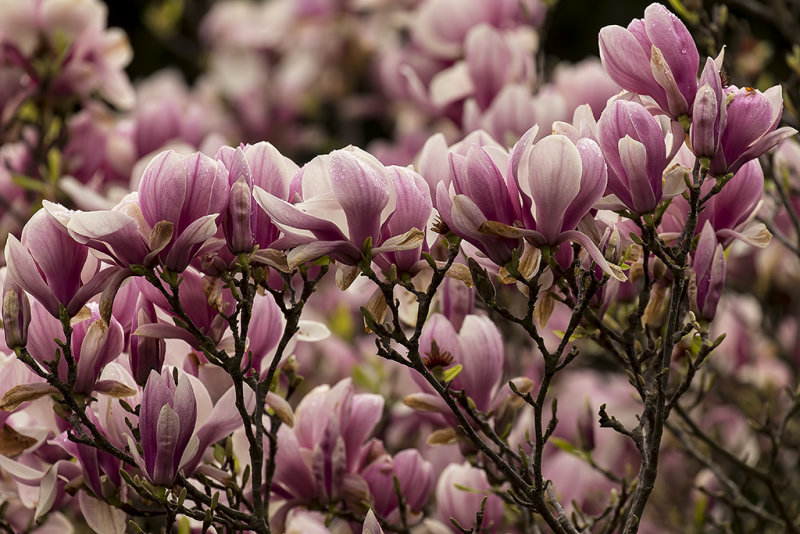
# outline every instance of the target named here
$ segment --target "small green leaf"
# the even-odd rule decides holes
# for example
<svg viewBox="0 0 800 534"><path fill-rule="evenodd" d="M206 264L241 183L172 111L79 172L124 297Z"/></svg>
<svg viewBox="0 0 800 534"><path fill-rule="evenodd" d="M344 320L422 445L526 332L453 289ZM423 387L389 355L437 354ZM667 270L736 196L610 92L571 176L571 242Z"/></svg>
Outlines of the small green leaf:
<svg viewBox="0 0 800 534"><path fill-rule="evenodd" d="M575 446L562 438L552 437L550 440L550 442L560 449L568 453L573 454L579 450Z"/></svg>
<svg viewBox="0 0 800 534"><path fill-rule="evenodd" d="M224 447L223 447L218 443L214 445L214 457L217 462L222 466L225 462L226 456Z"/></svg>
<svg viewBox="0 0 800 534"><path fill-rule="evenodd" d="M463 369L463 365L459 364L451 367L445 370L443 377L445 382L451 382L454 378L458 376Z"/></svg>

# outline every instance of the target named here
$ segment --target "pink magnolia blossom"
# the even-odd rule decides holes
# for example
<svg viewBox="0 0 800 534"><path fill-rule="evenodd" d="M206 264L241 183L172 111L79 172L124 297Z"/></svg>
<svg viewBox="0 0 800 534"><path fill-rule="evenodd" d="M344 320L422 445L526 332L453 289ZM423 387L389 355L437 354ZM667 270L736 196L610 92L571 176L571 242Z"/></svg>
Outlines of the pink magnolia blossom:
<svg viewBox="0 0 800 534"><path fill-rule="evenodd" d="M124 334L121 326L113 317L108 324L100 316L99 306L95 303L89 303L90 317L74 324L70 348L77 368L77 375L73 390L78 393L87 394L94 390L103 390L114 385L109 383L99 382L101 373L104 367L120 355L124 346ZM46 309L37 302L33 302L31 308L32 320L27 347L32 357L40 363L52 361L59 350L56 340L63 340L65 336L60 321L48 315ZM59 379L66 382L68 378L66 357L61 356L58 362L58 373Z"/></svg>
<svg viewBox="0 0 800 534"><path fill-rule="evenodd" d="M436 313L430 317L423 328L419 343L419 352L428 368L440 367L447 368L460 364L463 368L453 381L452 388L456 390L463 390L474 402L477 409L488 413L494 406L494 401L500 387L505 357L503 339L497 327L488 317L477 315L466 315L459 331L456 331L451 322L443 315ZM444 414L449 414L449 409L418 372L412 372L412 377L424 392L412 395L415 400L437 408Z"/></svg>
<svg viewBox="0 0 800 534"><path fill-rule="evenodd" d="M626 100L616 100L605 109L598 123L598 141L608 164L608 190L630 209L641 214L647 213L655 209L664 196L663 181L663 174L668 162L672 159L679 141L683 140L683 135L678 133L677 123L673 123L673 147L668 150L662 129L657 120L639 103Z"/></svg>
<svg viewBox="0 0 800 534"><path fill-rule="evenodd" d="M289 196L299 201L292 204L258 187L253 191L256 201L277 226L284 232L285 236L272 245L277 248L291 248L288 258L290 268L328 254L345 265L355 265L360 261L365 241L371 238L373 254L416 249L421 245L422 229L417 229L385 239L383 229L396 209L397 195L388 171L374 156L354 147L349 147L314 159L300 170L292 182Z"/></svg>
<svg viewBox="0 0 800 534"><path fill-rule="evenodd" d="M153 484L164 486L170 486L178 472L195 453L195 449L188 447L194 431L197 413L197 408L194 393L186 377L175 384L171 375L162 376L153 369L144 389L139 420L139 427L143 452L141 456L131 440L130 450L142 471Z"/></svg>
<svg viewBox="0 0 800 534"><path fill-rule="evenodd" d="M628 91L651 97L671 117L676 118L689 113L692 108L697 90L697 74L699 63L699 55L692 36L680 20L662 5L655 3L646 8L644 19L633 19L626 29L619 26L608 26L601 29L599 36L600 56L607 73L615 82Z"/></svg>
<svg viewBox="0 0 800 534"><path fill-rule="evenodd" d="M576 229L605 191L608 178L606 163L598 144L589 138L583 138L575 142L562 135L550 135L533 144L536 130L532 129L522 137L513 149L509 166L518 185L523 204L522 212L524 229L505 228L499 231L523 236L534 246L548 245L552 246L567 242L579 243L601 270L619 280L624 280L625 276L619 268L609 263L588 235Z"/></svg>
<svg viewBox="0 0 800 534"><path fill-rule="evenodd" d="M40 210L25 224L20 241L11 234L6 244L5 255L8 268L8 276L19 286L39 301L53 317L59 317L61 307L65 308L69 316L74 316L87 301L102 290L111 277L116 273L116 269L108 268L99 271L95 269L89 280L84 283L84 272L87 266L88 248L76 242L69 236L60 223L45 210Z"/></svg>
<svg viewBox="0 0 800 534"><path fill-rule="evenodd" d="M355 394L351 382L348 378L333 386L319 386L306 395L297 407L293 429L283 425L278 433L278 445L275 476L271 491L276 501L282 501L273 520L277 524L282 524L289 510L316 500L323 503L334 502L342 498L359 503L370 498L369 487L362 475L362 469L385 454L380 442L366 440L383 414L383 397L372 394Z"/></svg>
<svg viewBox="0 0 800 534"><path fill-rule="evenodd" d="M152 228L162 220L172 224L173 232L171 240L161 252L160 255L167 269L182 272L201 251L217 230L218 219L228 202L229 193L224 168L220 163L200 153L186 156L170 151L157 155L147 166L139 186L139 203L144 221Z"/></svg>
<svg viewBox="0 0 800 534"><path fill-rule="evenodd" d="M720 141L720 148L711 162L710 172L718 176L737 171L747 162L758 157L781 142L797 133L794 128L786 127L776 129L782 114L782 90L780 86L773 86L764 93L751 88L738 88L730 85L726 90L727 106L726 110L727 120Z"/></svg>
<svg viewBox="0 0 800 534"><path fill-rule="evenodd" d="M443 522L447 524L452 532L459 532L450 521L450 517L456 519L462 527L468 529L473 528L477 514L481 507L481 503L484 497L487 501L482 525L478 530L482 532L493 533L501 532L501 527L503 515L503 507L502 500L491 492L491 486L484 471L471 466L467 463L461 465L453 463L449 465L440 476L436 489L436 497L438 513Z"/></svg>
<svg viewBox="0 0 800 534"><path fill-rule="evenodd" d="M718 242L710 222L706 221L701 231L696 250L693 254L692 267L695 276L694 283L690 290L692 308L700 317L709 321L714 318L719 300L725 285L726 271L726 262L722 245Z"/></svg>

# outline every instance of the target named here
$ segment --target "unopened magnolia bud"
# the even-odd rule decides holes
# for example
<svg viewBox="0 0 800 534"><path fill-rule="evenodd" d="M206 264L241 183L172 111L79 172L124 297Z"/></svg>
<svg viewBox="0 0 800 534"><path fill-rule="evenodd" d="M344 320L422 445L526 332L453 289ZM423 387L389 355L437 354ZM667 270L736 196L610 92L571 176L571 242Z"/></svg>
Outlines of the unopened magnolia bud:
<svg viewBox="0 0 800 534"><path fill-rule="evenodd" d="M153 304L140 295L136 307L136 312L132 321L129 355L131 371L136 383L143 387L146 385L150 373L154 370L159 374L163 366L166 350L166 345L164 339L137 335L136 330L143 325L157 322L156 312Z"/></svg>
<svg viewBox="0 0 800 534"><path fill-rule="evenodd" d="M693 108L692 124L690 131L690 139L693 152L699 157L713 157L718 149L721 134L719 120L721 105L714 90L708 85L703 85L698 91Z"/></svg>
<svg viewBox="0 0 800 534"><path fill-rule="evenodd" d="M31 310L29 301L26 293L16 284L7 277L3 293L2 316L6 345L10 348L26 345L28 329L31 319Z"/></svg>
<svg viewBox="0 0 800 534"><path fill-rule="evenodd" d="M250 252L255 244L252 232L251 222L252 216L252 196L251 189L243 175L231 186L225 231L228 246L232 253Z"/></svg>

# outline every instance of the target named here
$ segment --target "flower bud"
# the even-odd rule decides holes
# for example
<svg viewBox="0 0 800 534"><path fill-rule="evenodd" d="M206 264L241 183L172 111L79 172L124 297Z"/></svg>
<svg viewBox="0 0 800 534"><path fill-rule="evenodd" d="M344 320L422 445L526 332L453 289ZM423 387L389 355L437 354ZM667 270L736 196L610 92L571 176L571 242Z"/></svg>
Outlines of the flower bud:
<svg viewBox="0 0 800 534"><path fill-rule="evenodd" d="M724 103L719 102L714 92L708 85L704 85L699 90L693 106L693 118L690 133L691 144L694 154L700 157L713 157L719 145L719 137L720 133L717 121L720 109L725 109Z"/></svg>
<svg viewBox="0 0 800 534"><path fill-rule="evenodd" d="M719 300L725 283L726 273L726 262L722 245L718 243L714 230L709 222L706 222L701 233L693 259L692 265L695 276L694 284L690 288L690 301L693 311L701 317L709 321L714 318Z"/></svg>
<svg viewBox="0 0 800 534"><path fill-rule="evenodd" d="M164 363L166 348L165 340L158 338L136 335L136 330L143 324L157 323L155 306L141 294L137 301L134 316L132 322L129 355L131 371L136 383L144 387L152 370L160 373Z"/></svg>
<svg viewBox="0 0 800 534"><path fill-rule="evenodd" d="M698 90L693 106L690 139L693 152L699 157L713 157L719 148L721 137L727 121L727 105L720 74L719 69L713 59L708 58L700 80L702 85Z"/></svg>
<svg viewBox="0 0 800 534"><path fill-rule="evenodd" d="M244 177L240 177L231 187L226 222L224 226L226 239L228 246L232 253L249 252L253 249L254 241L251 229L252 197L251 190Z"/></svg>
<svg viewBox="0 0 800 534"><path fill-rule="evenodd" d="M15 283L7 276L3 293L2 316L6 344L10 349L19 346L25 346L27 343L28 327L31 320L31 313L30 304L26 293Z"/></svg>

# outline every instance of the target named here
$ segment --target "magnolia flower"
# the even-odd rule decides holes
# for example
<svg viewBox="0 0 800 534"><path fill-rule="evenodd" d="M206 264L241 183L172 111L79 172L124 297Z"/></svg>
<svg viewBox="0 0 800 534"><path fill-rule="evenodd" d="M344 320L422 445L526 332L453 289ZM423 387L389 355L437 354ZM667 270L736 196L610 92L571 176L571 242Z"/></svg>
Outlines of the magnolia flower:
<svg viewBox="0 0 800 534"><path fill-rule="evenodd" d="M223 243L212 238L217 232L217 220L228 202L229 191L225 184L224 166L216 161L200 153L184 156L171 151L161 153L151 160L144 172L138 191L127 196L111 210L103 210L88 212L73 212L52 203L46 203L47 210L57 218L75 240L101 253L104 258L123 267L134 265L151 265L159 258L169 270L181 272L197 257L217 249Z"/></svg>
<svg viewBox="0 0 800 534"><path fill-rule="evenodd" d="M608 164L608 190L615 195L628 208L640 214L651 212L661 202L664 195L663 184L663 173L674 152L668 153L663 132L657 120L638 102L617 99L604 110L598 124L598 141ZM673 131L676 140L684 138Z"/></svg>
<svg viewBox="0 0 800 534"><path fill-rule="evenodd" d="M555 246L565 242L575 242L580 244L596 264L606 273L619 280L625 280L625 276L617 266L608 263L593 241L584 233L576 229L579 223L590 211L606 189L607 177L606 164L599 146L589 138L579 139L576 144L564 135L551 135L534 144L535 130L531 129L514 147L509 166L513 174L523 200L522 222L525 228L515 228L493 225L486 229L507 236L520 235L535 246Z"/></svg>
<svg viewBox="0 0 800 534"><path fill-rule="evenodd" d="M721 176L727 173L734 173L747 162L758 157L781 142L797 133L795 129L788 127L776 128L781 118L783 105L781 86L773 86L763 93L754 89L731 86L726 89L727 107L726 111L727 119L720 141L720 148L711 162L710 171L713 175Z"/></svg>
<svg viewBox="0 0 800 534"><path fill-rule="evenodd" d="M154 370L150 374L144 389L139 417L139 425L142 448L141 455L129 435L129 448L137 464L148 479L154 484L162 486L171 485L180 469L186 465L197 450L197 439L190 448L189 443L194 431L197 414L197 407L194 393L190 384L186 378L175 384L170 374L161 375Z"/></svg>
<svg viewBox="0 0 800 534"><path fill-rule="evenodd" d="M110 278L118 270L109 268L91 274L88 282L84 283L82 275L87 264L88 248L74 241L63 229L60 223L45 210L39 210L28 222L23 229L20 241L13 234L8 237L5 250L5 256L8 269L7 275L21 288L34 297L54 317L59 317L61 308L65 308L69 316L74 316L87 301L102 290Z"/></svg>
<svg viewBox="0 0 800 534"><path fill-rule="evenodd" d="M474 136L449 149L449 171L441 177L436 185L436 208L449 229L471 243L498 265L503 265L510 260L512 251L519 246L519 238L494 235L480 231L486 221L496 221L509 227L520 219L520 206L516 183L505 174L509 154L491 144L481 144L491 140ZM433 166L433 160L423 161L420 166Z"/></svg>
<svg viewBox="0 0 800 534"><path fill-rule="evenodd" d="M452 66L437 73L431 80L429 90L431 103L434 108L441 109L452 103L471 96L471 102L481 110L487 110L495 97L506 86L516 82L521 86L529 86L535 73L532 59L536 45L534 30L529 27L520 27L513 30L502 31L486 23L471 27L465 38L464 47L464 60L457 62Z"/></svg>
<svg viewBox="0 0 800 534"><path fill-rule="evenodd" d="M391 457L387 454L380 457L361 470L361 474L368 484L374 508L381 516L391 522L399 520L402 513L399 509L398 495L393 480L397 479L400 491L409 510L413 512L420 512L427 501L434 484L432 464L423 459L420 453L415 449L406 449Z"/></svg>
<svg viewBox="0 0 800 534"><path fill-rule="evenodd" d="M490 533L500 532L503 514L503 507L502 500L491 491L491 487L484 471L471 466L467 462L461 465L453 463L447 466L440 476L436 489L436 498L438 513L443 522L450 526L451 532L459 532L451 522L450 518L455 519L464 528L469 529L474 526L476 516L481 508L481 502L486 499L483 522L478 531Z"/></svg>
<svg viewBox="0 0 800 534"><path fill-rule="evenodd" d="M228 172L228 182L230 186L230 193L228 209L223 221L223 227L228 245L232 252L250 251L255 244L263 249L267 248L278 238L279 230L263 210L257 208L253 200L253 188L256 186L283 200L289 198L290 183L299 168L292 161L281 155L275 147L265 141L252 145L248 145L238 148L224 147L219 150L217 157L224 165Z"/></svg>
<svg viewBox="0 0 800 534"><path fill-rule="evenodd" d="M363 467L360 463L376 456L375 447L378 455L386 454L378 442L364 443L382 416L384 399L380 396L372 394L354 394L351 381L346 379L333 386L319 386L306 395L297 407L294 419L294 427L282 426L278 432L278 446L274 481L271 489L274 499L285 501L276 509L277 523L282 524L285 516L292 507L316 501L323 503L334 502L342 498L359 503L369 499L369 489L359 471Z"/></svg>
<svg viewBox="0 0 800 534"><path fill-rule="evenodd" d="M727 248L736 238L752 246L763 247L769 244L771 235L763 223L753 221L761 205L764 191L764 175L758 160L752 160L742 166L724 186L721 191L707 201L698 215L698 221L694 235L699 235L705 226L706 222L710 223L719 243ZM666 212L660 230L660 235L666 239L679 235L685 225L689 210L688 201L681 196L676 196ZM717 182L709 179L701 187L701 195L706 196Z"/></svg>
<svg viewBox="0 0 800 534"><path fill-rule="evenodd" d="M619 26L608 26L601 29L599 36L600 56L607 73L615 82L628 91L651 97L659 106L673 118L688 114L692 108L697 91L697 74L699 63L699 55L692 36L680 20L662 5L655 3L646 8L644 19L633 19L626 29Z"/></svg>
<svg viewBox="0 0 800 534"><path fill-rule="evenodd" d="M397 195L387 170L377 159L360 149L350 147L316 158L300 170L293 180L290 196L300 198L296 204L289 203L256 186L254 192L256 201L278 227L284 232L285 236L272 245L276 248L291 248L287 258L291 268L327 254L346 265L356 265L362 257L362 251L367 238L372 241L372 254L419 248L423 236L421 229L414 228L402 235L384 238L383 228L396 208Z"/></svg>
<svg viewBox="0 0 800 534"><path fill-rule="evenodd" d="M448 368L459 364L463 366L461 372L453 379L452 388L456 390L463 390L474 402L478 410L488 412L493 406L493 401L500 385L504 362L504 346L502 337L496 325L488 317L476 315L466 315L458 332L444 315L437 313L431 316L425 324L419 342L419 352L426 366L430 369L437 367ZM444 414L449 414L449 409L418 372L413 372L412 377L425 393L413 394L405 399L406 404L430 411L438 411Z"/></svg>
<svg viewBox="0 0 800 534"><path fill-rule="evenodd" d="M217 232L217 219L227 205L228 195L223 165L199 152L185 157L169 150L158 155L147 166L139 186L139 202L144 220L152 227L163 220L172 224L173 232L172 238L161 254L166 267L175 271L182 271L200 253L202 246Z"/></svg>
<svg viewBox="0 0 800 534"><path fill-rule="evenodd" d="M381 238L383 243L388 242L394 236L402 236L417 229L422 231L426 228L431 217L433 207L427 183L419 174L408 168L396 166L388 166L387 171L396 192L396 206L395 210L381 227ZM429 250L426 242L421 241L418 246L412 249L403 248L395 251L386 251L375 258L376 263L384 269L388 270L391 265L396 265L399 272L414 273L418 268L418 263L421 258L421 252Z"/></svg>
<svg viewBox="0 0 800 534"><path fill-rule="evenodd" d="M72 326L73 330L70 349L76 365L77 374L74 389L75 393L87 394L94 390L105 391L115 388L115 383L104 381L98 382L103 368L118 357L124 348L124 335L121 325L112 317L110 324L101 318L97 303L89 303L90 316ZM32 321L29 329L27 348L33 358L41 363L52 361L60 349L55 340L64 340L63 328L60 322L47 314L43 306L33 301L31 308ZM68 378L68 365L65 356L58 359L58 373L59 379L66 382Z"/></svg>
<svg viewBox="0 0 800 534"><path fill-rule="evenodd" d="M719 148L722 134L725 130L727 119L727 102L718 65L709 57L700 78L700 86L693 106L692 119L690 130L690 140L692 151L699 157L713 157Z"/></svg>
<svg viewBox="0 0 800 534"><path fill-rule="evenodd" d="M706 221L700 234L696 249L692 256L692 268L695 276L690 291L690 301L693 310L702 318L711 321L715 316L718 303L725 285L726 271L726 262L723 247L718 242L710 222Z"/></svg>
<svg viewBox="0 0 800 534"><path fill-rule="evenodd" d="M4 14L0 24L0 40L3 46L26 66L26 73L34 78L36 85L45 85L54 96L74 95L86 99L95 91L120 108L130 108L135 100L135 95L124 69L133 56L126 35L118 28L107 29L107 6L98 0L75 0L68 2L56 0L41 0L34 2L4 1L0 7ZM42 69L33 68L43 48L51 62L58 60L58 68L45 70L51 78L46 85L40 78Z"/></svg>
<svg viewBox="0 0 800 534"><path fill-rule="evenodd" d="M138 425L140 431L141 455L130 434L125 433L129 449L140 469L153 484L170 486L180 470L190 475L197 469L210 445L225 437L243 424L236 406L236 393L233 386L212 406L211 399L203 384L193 377L179 372L177 386L173 380L172 372L166 370L160 375L154 369L150 374L142 396ZM247 410L252 410L255 402L255 394L247 386L244 390L244 403ZM269 406L283 406L271 392L266 399Z"/></svg>

